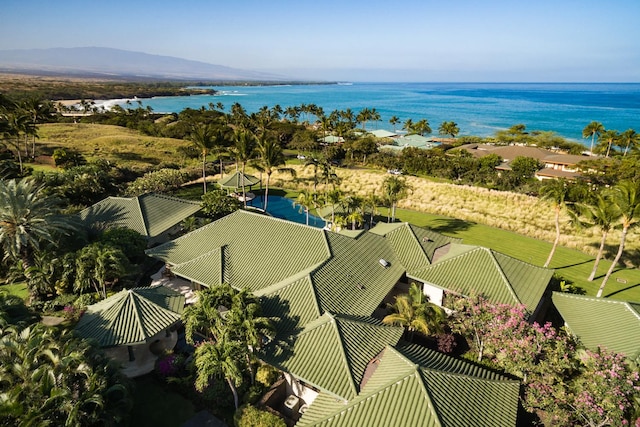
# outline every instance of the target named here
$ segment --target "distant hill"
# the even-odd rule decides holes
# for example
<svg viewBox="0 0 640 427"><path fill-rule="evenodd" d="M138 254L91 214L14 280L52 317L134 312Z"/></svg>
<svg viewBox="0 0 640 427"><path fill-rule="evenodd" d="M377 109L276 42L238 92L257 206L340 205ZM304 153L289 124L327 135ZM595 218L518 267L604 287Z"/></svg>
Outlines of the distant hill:
<svg viewBox="0 0 640 427"><path fill-rule="evenodd" d="M36 73L77 75L103 77L114 77L179 80L236 81L287 81L293 78L278 75L239 69L169 56L163 56L109 48L92 47L29 49L15 50L0 50L0 71L19 73Z"/></svg>

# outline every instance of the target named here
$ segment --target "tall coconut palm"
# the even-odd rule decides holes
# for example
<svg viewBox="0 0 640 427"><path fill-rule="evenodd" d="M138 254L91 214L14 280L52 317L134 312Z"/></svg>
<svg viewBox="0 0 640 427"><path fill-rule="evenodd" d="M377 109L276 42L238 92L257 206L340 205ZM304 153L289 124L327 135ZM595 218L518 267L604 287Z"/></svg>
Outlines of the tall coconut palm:
<svg viewBox="0 0 640 427"><path fill-rule="evenodd" d="M610 201L612 202L619 215L622 229L619 247L617 253L598 290L597 297L601 297L607 282L617 265L624 251L626 240L629 230L636 227L640 222L640 183L631 181L622 181L613 188Z"/></svg>
<svg viewBox="0 0 640 427"><path fill-rule="evenodd" d="M93 287L97 294L101 295L104 300L107 296L107 284L111 284L116 282L120 276L126 273L128 265L126 257L122 251L113 247L103 245L99 243L95 243L86 246L79 252L76 258L76 269L75 267L76 279L74 285L74 290L82 292Z"/></svg>
<svg viewBox="0 0 640 427"><path fill-rule="evenodd" d="M410 134L414 132L414 123L412 119L410 118L409 118L404 122L403 127L403 129L408 133L406 134Z"/></svg>
<svg viewBox="0 0 640 427"><path fill-rule="evenodd" d="M382 183L382 191L391 209L391 214L390 221L395 223L395 214L397 202L405 198L412 189L405 179L397 176L387 176Z"/></svg>
<svg viewBox="0 0 640 427"><path fill-rule="evenodd" d="M334 189L325 193L324 202L325 200L326 205L331 206L331 223L334 224L335 222L335 208L341 201L343 196L342 192L338 189Z"/></svg>
<svg viewBox="0 0 640 427"><path fill-rule="evenodd" d="M413 125L413 130L422 136L426 133L427 134L431 134L432 130L427 119L421 119Z"/></svg>
<svg viewBox="0 0 640 427"><path fill-rule="evenodd" d="M202 168L203 192L205 195L207 191L206 178L206 157L216 144L216 139L214 135L214 130L210 124L202 124L204 125L195 126L191 133L190 138L195 147L200 150L202 157Z"/></svg>
<svg viewBox="0 0 640 427"><path fill-rule="evenodd" d="M297 206L300 208L300 212L306 212L306 225L309 225L309 210L315 207L316 197L315 193L312 193L306 190L302 190L299 194L295 202L294 203L294 207Z"/></svg>
<svg viewBox="0 0 640 427"><path fill-rule="evenodd" d="M600 134L598 147L600 152L605 151L605 157L609 157L611 150L613 145L616 145L617 141L618 141L620 136L618 131L614 130L606 130ZM606 151L604 146L606 145Z"/></svg>
<svg viewBox="0 0 640 427"><path fill-rule="evenodd" d="M566 197L567 199L569 189L567 183L564 179L559 179L557 180L550 180L541 187L540 193L543 200L549 201L552 205L554 212L554 220L556 233L553 245L548 257L544 265L545 269L550 264L560 239L561 230L560 229L560 214L566 205Z"/></svg>
<svg viewBox="0 0 640 427"><path fill-rule="evenodd" d="M456 136L460 131L459 127L458 126L455 122L451 121L443 121L439 127L438 132L441 135L449 135L453 138L457 137Z"/></svg>
<svg viewBox="0 0 640 427"><path fill-rule="evenodd" d="M35 253L39 251L42 243L47 242L56 243L58 234L66 234L77 229L70 218L61 216L60 211L61 202L58 198L45 194L45 187L36 185L31 179L0 181L0 244L3 250L5 258L10 258L16 261L20 260L28 278L28 269L33 266L33 258ZM32 297L37 296L33 289L29 289Z"/></svg>
<svg viewBox="0 0 640 427"><path fill-rule="evenodd" d="M260 138L257 145L258 158L253 164L259 171L264 172L267 176L263 202L263 210L267 212L268 202L268 196L271 176L274 171L285 172L295 177L296 173L293 168L279 167L287 164L280 144L272 138L270 138L264 133Z"/></svg>
<svg viewBox="0 0 640 427"><path fill-rule="evenodd" d="M383 318L383 323L388 324L402 326L408 331L409 335L408 339L412 342L415 331L427 335L442 332L442 323L446 317L443 309L430 302L416 283L412 283L408 293L396 296L394 304L390 305L391 313Z"/></svg>
<svg viewBox="0 0 640 427"><path fill-rule="evenodd" d="M629 149L633 149L637 148L640 144L640 135L635 130L630 128L624 132L620 136L620 141L624 146L624 152L623 157L627 155Z"/></svg>
<svg viewBox="0 0 640 427"><path fill-rule="evenodd" d="M389 123L393 126L394 132L395 134L397 130L397 126L400 122L400 118L394 115L389 119Z"/></svg>
<svg viewBox="0 0 640 427"><path fill-rule="evenodd" d="M593 281L597 272L598 266L603 254L608 234L613 227L615 223L619 218L619 212L604 194L598 193L592 201L588 203L582 203L578 206L583 216L586 216L587 226L597 227L601 233L601 240L596 258L591 272L587 281Z"/></svg>
<svg viewBox="0 0 640 427"><path fill-rule="evenodd" d="M590 153L593 153L594 144L595 138L605 131L605 129L602 123L593 121L583 129L582 134L583 138L591 137Z"/></svg>
<svg viewBox="0 0 640 427"><path fill-rule="evenodd" d="M246 209L246 190L244 177L245 175L246 165L254 156L256 145L256 138L254 134L246 130L236 130L234 133L234 152L237 161L241 164L243 205Z"/></svg>

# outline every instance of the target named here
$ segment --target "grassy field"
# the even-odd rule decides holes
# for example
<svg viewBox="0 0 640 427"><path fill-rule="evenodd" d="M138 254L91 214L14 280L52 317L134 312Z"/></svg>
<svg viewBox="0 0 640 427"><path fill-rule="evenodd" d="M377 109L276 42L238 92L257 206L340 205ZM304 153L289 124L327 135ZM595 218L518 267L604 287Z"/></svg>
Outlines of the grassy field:
<svg viewBox="0 0 640 427"><path fill-rule="evenodd" d="M439 182L424 178L407 176L407 181L413 189L409 197L399 203L398 219L433 228L444 233L463 238L466 243L483 245L534 264L543 265L555 236L552 208L548 203L531 196ZM165 162L184 164L188 161L178 154L177 148L188 141L144 136L137 132L116 126L85 124L48 124L40 127L40 145L50 152L56 147L73 147L89 158L105 158L121 164L140 167ZM597 230L576 230L568 225L568 217L563 215L560 245L551 265L564 278L583 288L590 294L595 294L600 281L586 282L600 238ZM335 171L341 180L340 189L344 192L365 196L376 193L379 197L382 182L387 175L383 171L363 168L340 168ZM640 271L635 269L620 269L609 281L605 294L620 299L640 300ZM275 173L272 177L272 187L287 188L287 197L293 197L297 191L313 188L312 167L304 167L299 160L292 160L290 166L298 171L295 180L288 175ZM640 240L635 232L630 234L626 251L627 262L638 259L640 252ZM619 231L612 231L607 242L607 258L612 259L619 240ZM195 189L184 191L188 197L199 200L199 191ZM603 276L610 264L604 260L597 275ZM318 190L323 191L323 184L318 184ZM257 173L248 168L247 173Z"/></svg>
<svg viewBox="0 0 640 427"><path fill-rule="evenodd" d="M176 139L146 136L136 131L117 126L80 123L57 123L40 125L39 132L38 149L40 153L52 155L54 149L61 147L75 149L90 160L100 158L115 162L120 165L136 168L143 168L152 165L158 165L164 162L169 162L184 166L191 161L177 151L177 147L189 145L187 141Z"/></svg>
<svg viewBox="0 0 640 427"><path fill-rule="evenodd" d="M5 284L0 286L0 291L4 291L10 294L17 296L23 300L25 300L29 297L27 286L25 282L20 282L12 284Z"/></svg>

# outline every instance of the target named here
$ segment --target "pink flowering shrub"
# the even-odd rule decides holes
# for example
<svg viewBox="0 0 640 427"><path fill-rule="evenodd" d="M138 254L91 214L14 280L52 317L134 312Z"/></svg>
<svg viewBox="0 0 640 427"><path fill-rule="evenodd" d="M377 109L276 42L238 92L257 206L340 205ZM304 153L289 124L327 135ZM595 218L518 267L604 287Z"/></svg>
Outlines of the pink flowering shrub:
<svg viewBox="0 0 640 427"><path fill-rule="evenodd" d="M603 351L595 352L577 350L577 342L563 329L558 331L549 323L542 325L527 322L527 314L523 305L513 306L502 304L493 304L481 297L456 300L454 304L455 314L452 329L466 337L477 362L487 363L521 379L523 385L522 404L527 411L542 413L548 418L548 422L557 425L586 425L593 426L616 425L629 425L628 421L632 415L635 403L634 398L640 398L640 389L638 385L638 372L631 369L623 356Z"/></svg>

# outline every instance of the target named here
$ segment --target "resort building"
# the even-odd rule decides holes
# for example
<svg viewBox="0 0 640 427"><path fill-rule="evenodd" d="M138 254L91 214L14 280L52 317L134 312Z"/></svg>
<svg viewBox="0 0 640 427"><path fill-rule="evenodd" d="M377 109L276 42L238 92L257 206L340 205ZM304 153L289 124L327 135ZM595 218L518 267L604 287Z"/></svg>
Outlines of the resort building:
<svg viewBox="0 0 640 427"><path fill-rule="evenodd" d="M171 273L191 282L195 288L227 283L236 288L250 290L261 299L264 314L275 320L277 337L262 350L261 359L285 372L286 379L265 403L302 425L367 426L365 421L385 417L382 425L516 425L519 383L442 354L402 343L403 329L382 324L380 320L386 313L386 303L407 290L411 281L423 282L425 291L434 295L434 302L441 303L446 292L462 295L492 291L487 297L499 301L522 302L535 313L546 290L552 271L535 267L482 248L461 245L459 241L407 223L379 224L370 231L352 231L342 234L241 210L186 235L148 250L147 254L165 262ZM460 266L470 260L475 261L474 267L483 269L475 288L463 280L472 277L469 271L442 283L429 269L442 264ZM452 261L467 253L467 261ZM496 276L507 276L501 283ZM442 290L439 298L434 289Z"/></svg>
<svg viewBox="0 0 640 427"><path fill-rule="evenodd" d="M588 349L595 350L599 347L604 347L611 351L624 355L630 360L640 363L640 303L634 302L617 301L607 298L596 298L557 292L553 292L552 299L554 305L561 315L568 329L577 336L581 343Z"/></svg>
<svg viewBox="0 0 640 427"><path fill-rule="evenodd" d="M517 157L525 157L537 159L544 167L537 172L535 176L538 180L563 178L571 180L580 176L580 171L578 167L578 163L590 159L588 156L565 154L530 146L512 145L505 146L484 144L468 144L456 148L459 150L464 150L477 158L480 158L494 153L503 159L503 164L499 165L496 169L501 170L511 170L510 162Z"/></svg>
<svg viewBox="0 0 640 427"><path fill-rule="evenodd" d="M83 210L78 214L81 224L89 231L100 231L110 227L125 227L137 232L147 238L149 246L167 241L179 230L179 223L186 218L197 212L202 208L200 203L163 195L150 193L141 196L128 198L122 197L109 197Z"/></svg>

